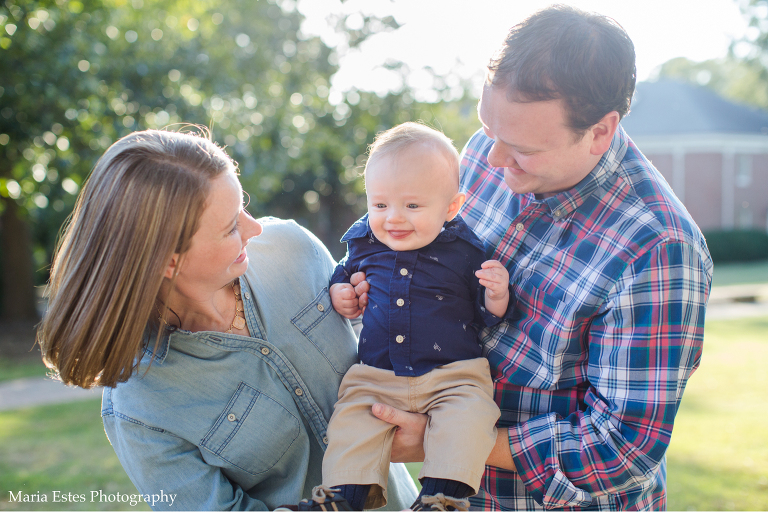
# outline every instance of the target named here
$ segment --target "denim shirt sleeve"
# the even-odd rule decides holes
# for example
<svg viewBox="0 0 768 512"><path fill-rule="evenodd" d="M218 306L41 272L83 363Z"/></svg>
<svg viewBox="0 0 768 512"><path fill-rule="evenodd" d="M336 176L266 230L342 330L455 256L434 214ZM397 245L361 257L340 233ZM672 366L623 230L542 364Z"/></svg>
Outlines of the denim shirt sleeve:
<svg viewBox="0 0 768 512"><path fill-rule="evenodd" d="M117 414L111 410L110 389L105 389L102 416L106 434L128 475L141 494L166 496L165 501L158 501L153 508L157 510L269 510L264 503L252 497L226 477L219 468L210 465L204 461L197 446L162 429L143 424L135 419ZM136 445L142 445L142 450L136 450Z"/></svg>

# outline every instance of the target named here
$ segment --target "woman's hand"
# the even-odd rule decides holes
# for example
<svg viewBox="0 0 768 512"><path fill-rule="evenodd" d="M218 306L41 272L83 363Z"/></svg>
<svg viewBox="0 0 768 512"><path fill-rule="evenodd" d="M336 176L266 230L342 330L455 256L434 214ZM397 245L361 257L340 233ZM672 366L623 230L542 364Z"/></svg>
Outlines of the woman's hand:
<svg viewBox="0 0 768 512"><path fill-rule="evenodd" d="M391 462L422 462L425 456L423 447L424 437L428 416L424 414L406 412L384 404L377 403L373 405L372 412L376 417L386 422L397 425L391 453Z"/></svg>

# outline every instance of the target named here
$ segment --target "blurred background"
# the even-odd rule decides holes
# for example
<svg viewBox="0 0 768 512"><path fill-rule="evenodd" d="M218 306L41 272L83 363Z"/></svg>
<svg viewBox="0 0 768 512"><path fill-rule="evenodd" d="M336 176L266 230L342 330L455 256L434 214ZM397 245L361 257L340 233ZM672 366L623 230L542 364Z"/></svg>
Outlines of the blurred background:
<svg viewBox="0 0 768 512"><path fill-rule="evenodd" d="M132 131L193 123L210 127L214 138L238 163L251 214L293 218L316 234L338 259L346 250L339 237L366 209L361 173L366 148L377 132L407 120L421 120L444 131L460 149L479 127L475 109L486 63L511 26L551 2L535 0L300 0L0 0L0 409L4 399L24 397L15 385L45 375L34 345L34 327L44 308L42 293L58 233L94 163L109 145ZM630 114L622 123L643 152L652 159L704 231L717 266L706 336L704 362L686 391L670 453L670 509L768 509L768 449L765 442L768 337L768 0L573 0L571 5L611 16L626 28L637 49L639 86ZM43 406L22 403L0 410L0 509L131 508L113 503L59 504L11 503L8 492L109 490L134 492L102 432L97 395L89 394L82 401Z"/></svg>

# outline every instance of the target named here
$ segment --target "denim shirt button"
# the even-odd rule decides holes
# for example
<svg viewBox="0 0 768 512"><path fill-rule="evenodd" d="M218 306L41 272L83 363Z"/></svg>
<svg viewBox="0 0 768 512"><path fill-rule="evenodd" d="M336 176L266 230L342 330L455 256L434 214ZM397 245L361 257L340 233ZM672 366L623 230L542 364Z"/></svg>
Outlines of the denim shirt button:
<svg viewBox="0 0 768 512"><path fill-rule="evenodd" d="M232 413L230 413L227 417L227 419L231 422L235 421L236 419L236 415Z"/></svg>
<svg viewBox="0 0 768 512"><path fill-rule="evenodd" d="M245 298L249 300L250 300L250 295L247 291L244 295Z"/></svg>
<svg viewBox="0 0 768 512"><path fill-rule="evenodd" d="M324 436L322 440L323 440L323 443L327 445L329 442L328 437L326 436Z"/></svg>
<svg viewBox="0 0 768 512"><path fill-rule="evenodd" d="M270 352L269 348L265 347L262 347L261 349L261 353L266 356L266 354L267 356Z"/></svg>
<svg viewBox="0 0 768 512"><path fill-rule="evenodd" d="M321 304L317 304L317 307L318 311L323 312L324 310L324 306Z"/></svg>
<svg viewBox="0 0 768 512"><path fill-rule="evenodd" d="M302 396L303 394L303 390L300 388L296 388L295 390L295 394L298 396Z"/></svg>

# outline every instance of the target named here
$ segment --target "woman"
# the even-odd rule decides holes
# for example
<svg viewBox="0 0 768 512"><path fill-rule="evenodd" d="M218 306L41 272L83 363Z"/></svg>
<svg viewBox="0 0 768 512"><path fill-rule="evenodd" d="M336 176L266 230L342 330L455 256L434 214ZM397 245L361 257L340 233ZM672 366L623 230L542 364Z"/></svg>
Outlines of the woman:
<svg viewBox="0 0 768 512"><path fill-rule="evenodd" d="M38 335L46 362L57 371L63 382L83 387L104 386L102 413L105 429L120 461L141 494L159 497L153 509L271 509L309 496L311 488L320 483L326 430L343 374L356 360L355 338L349 323L333 311L327 287L335 263L322 243L296 223L270 218L255 221L245 209L235 164L220 147L200 135L158 131L133 132L110 147L99 161L83 189L54 260L49 288L49 308ZM393 466L393 508L402 509L415 498L415 489L402 466Z"/></svg>

